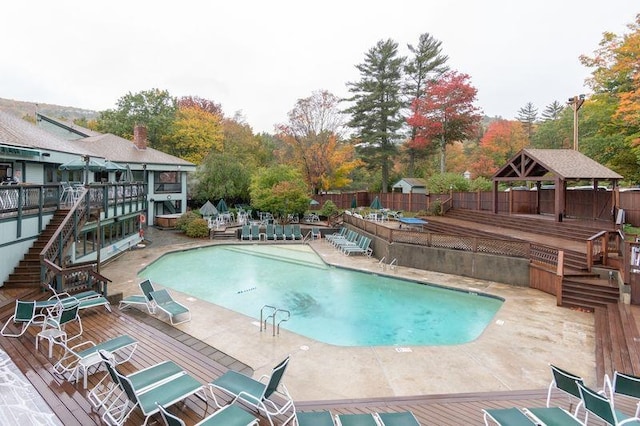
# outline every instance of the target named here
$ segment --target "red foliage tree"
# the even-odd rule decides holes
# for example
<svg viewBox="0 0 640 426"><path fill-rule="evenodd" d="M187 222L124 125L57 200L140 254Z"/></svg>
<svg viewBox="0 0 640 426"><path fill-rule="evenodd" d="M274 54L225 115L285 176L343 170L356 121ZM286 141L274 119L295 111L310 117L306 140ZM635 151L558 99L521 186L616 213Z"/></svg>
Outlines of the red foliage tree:
<svg viewBox="0 0 640 426"><path fill-rule="evenodd" d="M444 74L437 80L431 82L425 87L426 96L415 100L412 105L412 114L407 120L408 124L416 129L416 137L411 143L413 149L426 149L436 144L440 152L440 172L445 173L445 154L447 144L473 137L476 133L481 117L480 110L472 104L476 99L477 89L470 85L468 75L452 71Z"/></svg>

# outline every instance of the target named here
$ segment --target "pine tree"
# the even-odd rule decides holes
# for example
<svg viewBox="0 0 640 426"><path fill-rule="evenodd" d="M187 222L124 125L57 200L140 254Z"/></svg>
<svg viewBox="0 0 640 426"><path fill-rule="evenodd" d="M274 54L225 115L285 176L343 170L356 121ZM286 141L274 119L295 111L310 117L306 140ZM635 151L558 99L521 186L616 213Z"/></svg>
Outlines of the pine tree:
<svg viewBox="0 0 640 426"><path fill-rule="evenodd" d="M402 74L405 58L398 56L398 44L392 40L380 41L366 53L364 63L357 65L361 77L360 81L346 83L353 97L346 99L354 104L344 111L352 116L347 125L356 131L355 138L359 139L362 144L361 154L368 167L372 169L380 169L382 181L382 191L387 193L392 159L397 151L396 141L400 138L399 131L403 124L404 120L401 114L402 103Z"/></svg>
<svg viewBox="0 0 640 426"><path fill-rule="evenodd" d="M565 107L556 100L547 106L541 114L543 121L553 120L557 120Z"/></svg>
<svg viewBox="0 0 640 426"><path fill-rule="evenodd" d="M448 70L448 66L445 65L448 60L448 56L441 54L441 46L442 42L435 39L428 32L420 35L419 41L417 46L409 45L407 46L413 57L409 59L404 68L405 76L403 91L408 100L409 105L425 96L425 88L428 81L441 75ZM416 158L420 153L414 145L416 137L416 128L412 126L410 134L410 139L407 144L407 151L409 156L408 173L408 177L413 177Z"/></svg>
<svg viewBox="0 0 640 426"><path fill-rule="evenodd" d="M534 125L537 119L538 110L534 106L530 101L525 106L521 108L518 112L517 120L521 122L526 132L529 144L530 144L534 131Z"/></svg>

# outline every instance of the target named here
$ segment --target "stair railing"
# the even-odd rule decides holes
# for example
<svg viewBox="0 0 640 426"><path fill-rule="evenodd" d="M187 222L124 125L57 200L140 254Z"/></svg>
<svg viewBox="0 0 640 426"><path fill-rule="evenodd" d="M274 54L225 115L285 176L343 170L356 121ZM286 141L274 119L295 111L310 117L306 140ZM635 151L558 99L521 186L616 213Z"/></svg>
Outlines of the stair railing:
<svg viewBox="0 0 640 426"><path fill-rule="evenodd" d="M51 265L55 265L61 268L64 266L64 260L70 247L72 242L76 239L78 231L84 224L88 218L89 206L88 192L87 188L82 188L77 200L68 212L64 219L40 253L41 276L40 278L41 284L45 290L55 277L59 275L58 271ZM64 291L61 282L57 282L55 286L59 291Z"/></svg>

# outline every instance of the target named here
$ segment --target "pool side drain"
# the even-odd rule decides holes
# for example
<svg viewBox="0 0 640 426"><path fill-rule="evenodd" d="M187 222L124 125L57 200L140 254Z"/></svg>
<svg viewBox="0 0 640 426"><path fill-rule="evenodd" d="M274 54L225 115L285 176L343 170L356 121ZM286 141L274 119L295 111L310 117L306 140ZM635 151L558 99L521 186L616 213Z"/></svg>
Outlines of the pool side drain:
<svg viewBox="0 0 640 426"><path fill-rule="evenodd" d="M396 352L401 353L408 353L412 352L412 349L408 347L397 347L395 348Z"/></svg>

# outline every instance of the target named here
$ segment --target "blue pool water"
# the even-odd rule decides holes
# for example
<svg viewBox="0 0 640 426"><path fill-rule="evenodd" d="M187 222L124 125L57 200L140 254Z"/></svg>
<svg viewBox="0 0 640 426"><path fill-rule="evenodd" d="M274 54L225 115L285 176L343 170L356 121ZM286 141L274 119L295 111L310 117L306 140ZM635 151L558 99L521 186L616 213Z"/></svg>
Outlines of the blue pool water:
<svg viewBox="0 0 640 426"><path fill-rule="evenodd" d="M343 346L430 345L449 345L465 343L477 339L503 303L499 298L448 289L436 286L329 266L307 245L223 245L172 253L163 256L143 270L140 275L162 285L258 319L263 305L269 305L291 311L291 319L281 324L282 328L326 343Z"/></svg>

